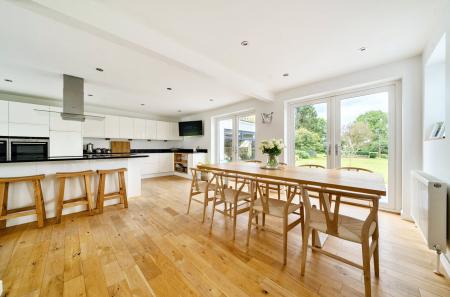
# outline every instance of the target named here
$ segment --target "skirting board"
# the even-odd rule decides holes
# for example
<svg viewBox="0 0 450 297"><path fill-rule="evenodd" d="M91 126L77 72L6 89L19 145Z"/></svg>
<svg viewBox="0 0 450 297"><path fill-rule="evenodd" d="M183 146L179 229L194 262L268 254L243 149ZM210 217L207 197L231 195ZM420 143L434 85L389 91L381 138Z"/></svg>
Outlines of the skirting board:
<svg viewBox="0 0 450 297"><path fill-rule="evenodd" d="M174 172L167 172L165 173L159 173L143 175L142 174L141 179L145 179L150 178L166 176L173 176L174 174Z"/></svg>
<svg viewBox="0 0 450 297"><path fill-rule="evenodd" d="M440 256L441 267L445 272L445 276L446 278L450 278L450 262L445 253L442 253Z"/></svg>
<svg viewBox="0 0 450 297"><path fill-rule="evenodd" d="M192 178L190 174L180 173L175 171L174 174L174 175L188 179L191 179Z"/></svg>

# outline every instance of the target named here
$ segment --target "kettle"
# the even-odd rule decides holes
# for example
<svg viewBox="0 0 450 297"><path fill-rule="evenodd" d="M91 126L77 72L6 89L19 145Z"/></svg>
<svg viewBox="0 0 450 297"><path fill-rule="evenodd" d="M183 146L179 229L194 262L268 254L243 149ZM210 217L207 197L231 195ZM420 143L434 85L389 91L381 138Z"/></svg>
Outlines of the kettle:
<svg viewBox="0 0 450 297"><path fill-rule="evenodd" d="M93 145L92 143L88 143L86 146L86 152L89 153L93 153Z"/></svg>

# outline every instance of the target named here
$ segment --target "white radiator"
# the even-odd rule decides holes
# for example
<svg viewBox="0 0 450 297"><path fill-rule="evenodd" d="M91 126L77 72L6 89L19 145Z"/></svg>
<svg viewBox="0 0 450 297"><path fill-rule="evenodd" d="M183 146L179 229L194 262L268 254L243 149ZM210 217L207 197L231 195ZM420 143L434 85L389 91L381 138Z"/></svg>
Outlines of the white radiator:
<svg viewBox="0 0 450 297"><path fill-rule="evenodd" d="M446 234L447 202L447 185L438 179L422 171L412 171L412 190L411 213L413 218L429 248L435 250L439 254L446 251ZM439 266L437 266L437 273L439 269Z"/></svg>

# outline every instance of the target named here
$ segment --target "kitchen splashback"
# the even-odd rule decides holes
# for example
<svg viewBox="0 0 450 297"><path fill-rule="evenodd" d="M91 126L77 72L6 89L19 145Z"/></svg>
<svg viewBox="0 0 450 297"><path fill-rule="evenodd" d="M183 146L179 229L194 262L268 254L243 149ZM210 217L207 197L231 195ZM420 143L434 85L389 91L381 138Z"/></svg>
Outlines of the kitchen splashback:
<svg viewBox="0 0 450 297"><path fill-rule="evenodd" d="M131 149L165 149L181 147L182 145L182 141L160 141L156 140L152 141L142 140L132 140L131 143ZM88 143L93 143L94 148L110 148L110 140L101 139L95 138L84 138L83 141L84 147Z"/></svg>

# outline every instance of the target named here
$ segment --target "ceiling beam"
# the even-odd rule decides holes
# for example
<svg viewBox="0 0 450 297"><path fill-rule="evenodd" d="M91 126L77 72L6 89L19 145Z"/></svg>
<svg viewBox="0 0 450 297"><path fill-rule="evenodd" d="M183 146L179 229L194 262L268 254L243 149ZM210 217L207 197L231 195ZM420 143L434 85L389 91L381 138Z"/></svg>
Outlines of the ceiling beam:
<svg viewBox="0 0 450 297"><path fill-rule="evenodd" d="M265 101L273 101L274 95L264 85L229 69L221 64L182 45L176 41L138 22L129 16L113 9L104 4L105 2L94 1L50 0L22 0L12 2L35 12L63 23L77 28L144 54L154 58L160 59L168 63L212 79L242 94Z"/></svg>

